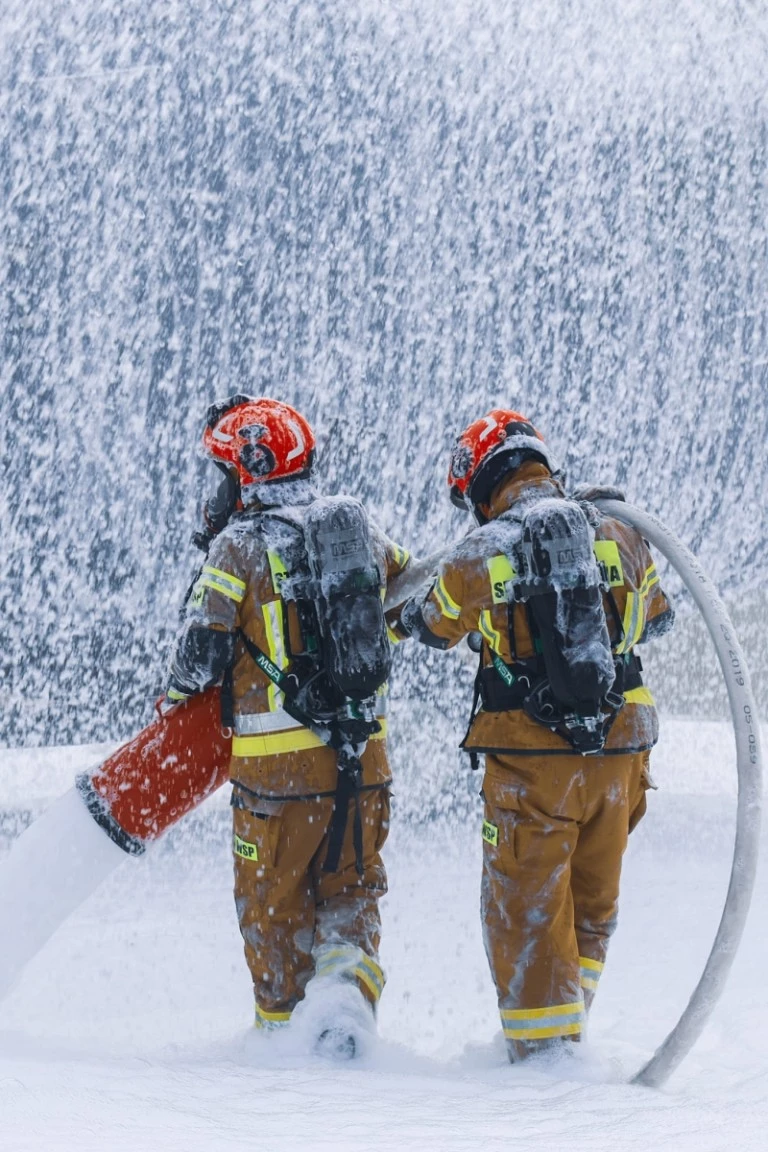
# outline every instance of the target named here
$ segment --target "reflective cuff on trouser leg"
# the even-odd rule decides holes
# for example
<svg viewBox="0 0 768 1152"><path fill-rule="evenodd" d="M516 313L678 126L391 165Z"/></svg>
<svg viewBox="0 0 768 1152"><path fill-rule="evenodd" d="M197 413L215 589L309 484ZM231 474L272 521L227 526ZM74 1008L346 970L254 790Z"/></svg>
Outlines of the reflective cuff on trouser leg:
<svg viewBox="0 0 768 1152"><path fill-rule="evenodd" d="M580 982L584 995L585 1005L588 1010L598 987L600 977L604 967L604 962L580 956L579 960L580 968Z"/></svg>
<svg viewBox="0 0 768 1152"><path fill-rule="evenodd" d="M569 1004L554 1005L531 1009L501 1009L500 1013L505 1039L509 1041L521 1041L526 1043L578 1036L582 1031L584 1023L584 1001L580 1000Z"/></svg>
<svg viewBox="0 0 768 1152"><path fill-rule="evenodd" d="M285 1026L289 1023L291 1016L291 1011L279 1012L268 1011L264 1009L257 1003L255 1007L255 1013L254 1026L258 1029L264 1031L275 1031Z"/></svg>
<svg viewBox="0 0 768 1152"><path fill-rule="evenodd" d="M382 993L386 977L378 962L358 947L353 945L329 945L318 950L314 953L316 978L338 978L356 981L367 1000L375 1007Z"/></svg>

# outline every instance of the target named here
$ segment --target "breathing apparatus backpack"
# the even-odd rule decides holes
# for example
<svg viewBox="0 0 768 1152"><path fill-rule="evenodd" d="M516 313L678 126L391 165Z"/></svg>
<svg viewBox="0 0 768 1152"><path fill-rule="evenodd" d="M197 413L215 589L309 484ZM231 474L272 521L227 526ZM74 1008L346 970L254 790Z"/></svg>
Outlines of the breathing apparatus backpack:
<svg viewBox="0 0 768 1152"><path fill-rule="evenodd" d="M388 678L391 668L391 655L383 609L381 579L372 549L368 519L361 502L347 497L318 499L308 508L304 522L304 537L314 603L319 629L321 661L329 681L342 696L357 702L372 697Z"/></svg>
<svg viewBox="0 0 768 1152"><path fill-rule="evenodd" d="M363 876L363 844L359 797L362 775L361 756L368 738L382 728L376 717L376 693L390 675L391 655L383 609L382 585L372 545L369 521L361 503L352 497L319 498L306 509L302 524L278 510L257 514L290 527L292 539L285 558L288 563L280 582L281 599L295 604L302 634L303 652L291 653L288 628L283 635L291 666L287 672L278 668L241 629L238 635L257 666L283 693L285 710L336 752L338 771L328 849L323 871L337 871L346 828L349 802L354 801L353 841L358 874Z"/></svg>
<svg viewBox="0 0 768 1152"><path fill-rule="evenodd" d="M564 737L581 755L602 751L610 724L623 705L623 696L612 691L616 674L603 604L604 582L593 551L593 533L583 509L574 501L553 498L536 502L522 518L520 537L511 550L514 570L509 607L510 644L514 652L513 604L524 602L537 656L511 669L492 653L494 669L505 685L491 694L490 709L521 708L534 720Z"/></svg>

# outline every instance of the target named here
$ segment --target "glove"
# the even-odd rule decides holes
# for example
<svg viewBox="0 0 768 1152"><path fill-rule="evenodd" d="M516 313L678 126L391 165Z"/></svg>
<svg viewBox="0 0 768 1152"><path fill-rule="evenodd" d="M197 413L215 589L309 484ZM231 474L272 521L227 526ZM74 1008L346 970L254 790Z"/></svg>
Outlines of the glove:
<svg viewBox="0 0 768 1152"><path fill-rule="evenodd" d="M602 485L582 484L576 486L571 494L572 499L582 502L593 502L598 499L612 499L626 502L626 497L624 491L616 486Z"/></svg>
<svg viewBox="0 0 768 1152"><path fill-rule="evenodd" d="M155 710L158 716L162 718L166 716L180 704L185 702L189 698L190 694L179 690L172 683L166 690L165 694L157 699L155 703Z"/></svg>

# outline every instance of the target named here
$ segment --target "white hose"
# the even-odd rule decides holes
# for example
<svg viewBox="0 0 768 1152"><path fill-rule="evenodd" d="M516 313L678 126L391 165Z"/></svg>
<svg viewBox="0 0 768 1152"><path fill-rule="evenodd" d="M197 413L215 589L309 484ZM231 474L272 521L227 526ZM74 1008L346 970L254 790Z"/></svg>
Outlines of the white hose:
<svg viewBox="0 0 768 1152"><path fill-rule="evenodd" d="M680 1019L651 1059L633 1078L634 1083L657 1087L664 1083L696 1042L721 995L743 933L752 894L757 866L762 798L762 768L759 726L755 701L745 660L726 609L713 584L691 552L654 516L622 501L597 498L596 503L604 513L628 524L640 532L676 569L699 608L712 638L727 687L736 741L738 784L737 822L730 882L719 926L712 949L700 979Z"/></svg>

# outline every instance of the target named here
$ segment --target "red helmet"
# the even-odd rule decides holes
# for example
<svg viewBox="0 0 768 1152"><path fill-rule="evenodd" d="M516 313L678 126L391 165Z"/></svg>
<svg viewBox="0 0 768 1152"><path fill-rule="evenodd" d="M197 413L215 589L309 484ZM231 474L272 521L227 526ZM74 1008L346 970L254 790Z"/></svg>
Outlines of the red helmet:
<svg viewBox="0 0 768 1152"><path fill-rule="evenodd" d="M466 510L488 502L493 490L505 474L515 470L526 459L540 460L552 473L558 472L557 465L542 436L524 416L511 410L494 409L485 416L471 423L457 439L453 447L448 477L451 499L455 505Z"/></svg>
<svg viewBox="0 0 768 1152"><path fill-rule="evenodd" d="M241 491L245 492L251 485L309 476L314 462L315 448L314 433L304 417L288 404L270 399L256 398L238 394L225 401L214 404L208 410L203 437L203 449L220 466L232 466L236 471Z"/></svg>

